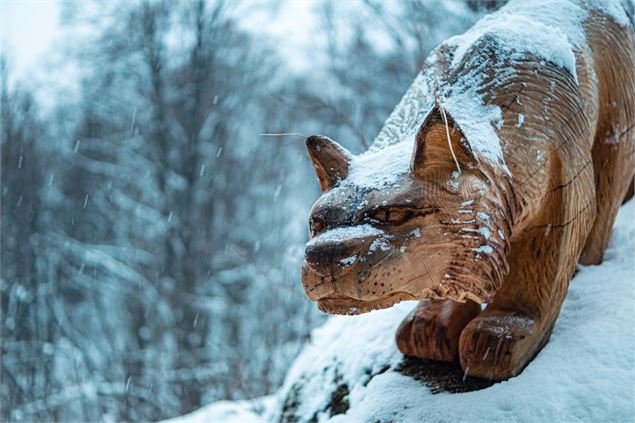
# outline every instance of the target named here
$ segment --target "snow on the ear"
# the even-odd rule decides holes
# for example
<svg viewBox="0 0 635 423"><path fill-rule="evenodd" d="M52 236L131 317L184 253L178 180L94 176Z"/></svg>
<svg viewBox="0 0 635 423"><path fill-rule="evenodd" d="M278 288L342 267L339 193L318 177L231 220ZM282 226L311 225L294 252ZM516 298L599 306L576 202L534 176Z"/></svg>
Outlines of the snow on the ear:
<svg viewBox="0 0 635 423"><path fill-rule="evenodd" d="M399 176L409 171L409 163L417 132L425 118L435 106L428 84L433 75L426 72L421 72L388 120L369 151L353 159L347 181L369 188L380 188L397 182ZM494 127L499 127L502 122L502 112L498 106L484 104L482 97L477 91L480 84L480 76L470 73L460 78L453 86L441 86L439 95L441 104L452 116L455 122L461 129L469 145L476 154L478 160L487 160L491 165L500 167L505 173L510 174L504 159L499 139Z"/></svg>
<svg viewBox="0 0 635 423"><path fill-rule="evenodd" d="M499 106L484 104L482 97L477 93L478 81L472 80L471 76L466 76L456 91L441 99L441 104L452 116L465 136L467 142L475 153L478 161L484 159L488 161L490 165L499 166L505 173L510 174L504 158L499 137L493 126L499 127L502 123L502 113Z"/></svg>

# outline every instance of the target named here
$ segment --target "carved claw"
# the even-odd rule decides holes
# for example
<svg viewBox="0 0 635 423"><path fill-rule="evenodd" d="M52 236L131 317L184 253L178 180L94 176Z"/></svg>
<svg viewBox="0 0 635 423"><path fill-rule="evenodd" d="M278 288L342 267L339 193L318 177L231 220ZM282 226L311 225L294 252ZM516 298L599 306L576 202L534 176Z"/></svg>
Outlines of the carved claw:
<svg viewBox="0 0 635 423"><path fill-rule="evenodd" d="M480 311L480 306L472 301L460 303L449 300L427 300L422 302L404 319L397 332L396 339L398 347L403 354L420 358L444 361L454 361L458 355L459 339L462 330Z"/></svg>
<svg viewBox="0 0 635 423"><path fill-rule="evenodd" d="M487 310L466 325L460 337L460 363L467 375L495 380L504 380L515 376L521 372L528 363L546 343L549 337L550 331L541 331L533 319L511 311Z"/></svg>

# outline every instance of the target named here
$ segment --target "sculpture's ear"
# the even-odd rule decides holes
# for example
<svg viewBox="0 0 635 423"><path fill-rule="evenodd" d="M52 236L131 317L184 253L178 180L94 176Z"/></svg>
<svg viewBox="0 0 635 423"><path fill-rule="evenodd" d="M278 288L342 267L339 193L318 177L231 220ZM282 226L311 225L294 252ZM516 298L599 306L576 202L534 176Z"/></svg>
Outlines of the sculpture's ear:
<svg viewBox="0 0 635 423"><path fill-rule="evenodd" d="M425 167L452 163L456 166L462 167L477 163L476 158L465 138L463 133L447 110L442 110L439 106L435 106L426 117L416 136L414 150L411 163L412 170L416 174L421 173Z"/></svg>
<svg viewBox="0 0 635 423"><path fill-rule="evenodd" d="M306 143L309 154L317 174L322 192L326 192L341 180L347 177L352 156L347 150L327 137L313 135L307 138Z"/></svg>

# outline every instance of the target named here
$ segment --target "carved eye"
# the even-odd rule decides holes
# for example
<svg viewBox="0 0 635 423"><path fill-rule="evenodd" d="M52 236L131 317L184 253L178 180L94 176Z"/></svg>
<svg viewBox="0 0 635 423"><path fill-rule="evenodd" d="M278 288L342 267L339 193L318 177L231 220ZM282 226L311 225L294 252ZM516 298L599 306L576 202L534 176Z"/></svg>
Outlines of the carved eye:
<svg viewBox="0 0 635 423"><path fill-rule="evenodd" d="M408 209L391 207L387 208L380 207L372 210L367 213L367 217L371 222L383 224L399 224L404 222L413 216L413 211Z"/></svg>
<svg viewBox="0 0 635 423"><path fill-rule="evenodd" d="M324 230L326 225L324 221L323 220L319 218L314 217L310 219L309 223L310 237L314 237L320 233Z"/></svg>

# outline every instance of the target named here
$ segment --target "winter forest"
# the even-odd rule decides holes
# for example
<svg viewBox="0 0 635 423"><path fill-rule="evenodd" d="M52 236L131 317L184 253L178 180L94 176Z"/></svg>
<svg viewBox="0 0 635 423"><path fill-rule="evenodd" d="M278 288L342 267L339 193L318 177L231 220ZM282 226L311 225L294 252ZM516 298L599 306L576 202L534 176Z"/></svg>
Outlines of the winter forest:
<svg viewBox="0 0 635 423"><path fill-rule="evenodd" d="M496 1L317 2L301 6L308 10L301 48L286 51L285 30L271 31L293 19L293 1L249 2L196 0L188 1L59 2L62 39L55 40L48 71L56 77L41 82L13 72L14 45L3 43L1 64L2 270L1 421L153 421L184 414L216 400L253 398L275 392L310 332L324 317L305 297L298 278L307 231L306 216L319 191L304 145L305 134L326 133L355 152L364 151L417 72L430 49L449 36L462 31L495 5Z"/></svg>

